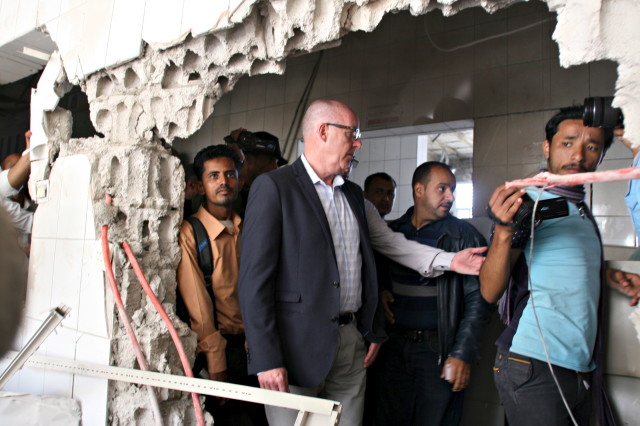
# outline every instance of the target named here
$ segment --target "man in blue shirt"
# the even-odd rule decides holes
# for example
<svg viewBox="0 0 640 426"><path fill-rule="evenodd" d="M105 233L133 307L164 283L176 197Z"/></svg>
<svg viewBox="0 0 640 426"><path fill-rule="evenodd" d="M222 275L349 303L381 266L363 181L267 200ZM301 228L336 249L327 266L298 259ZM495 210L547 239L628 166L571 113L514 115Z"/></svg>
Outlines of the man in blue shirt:
<svg viewBox="0 0 640 426"><path fill-rule="evenodd" d="M379 363L379 381L376 425L458 425L462 415L462 390L468 385L471 363L477 353L484 324L488 318L490 306L480 297L478 277L448 272L437 278L426 278L414 271L396 263L391 263L391 282L381 296L389 324L389 341L382 346ZM467 223L452 216L450 212L454 199L456 180L450 168L445 164L433 161L424 163L415 170L412 181L414 204L404 215L390 224L392 230L403 233L407 238L429 246L454 251L472 247L484 246L486 242L480 233Z"/></svg>
<svg viewBox="0 0 640 426"><path fill-rule="evenodd" d="M501 304L508 326L496 343L498 347L494 368L494 377L509 423L516 425L546 425L589 424L592 392L596 399L600 425L608 425L612 419L602 384L603 351L602 294L605 275L600 237L597 226L587 205L583 186L543 188L507 189L502 185L495 190L489 202L488 211L495 223L494 232L487 258L480 275L482 297L494 304L507 289ZM549 172L562 175L595 171L612 142L612 130L583 126L581 106L562 109L547 124L543 150ZM532 240L529 232L514 224L514 218L522 205L525 192L532 200L562 197L569 215L543 220L535 229ZM619 271L607 271L606 280L620 288L630 276Z"/></svg>

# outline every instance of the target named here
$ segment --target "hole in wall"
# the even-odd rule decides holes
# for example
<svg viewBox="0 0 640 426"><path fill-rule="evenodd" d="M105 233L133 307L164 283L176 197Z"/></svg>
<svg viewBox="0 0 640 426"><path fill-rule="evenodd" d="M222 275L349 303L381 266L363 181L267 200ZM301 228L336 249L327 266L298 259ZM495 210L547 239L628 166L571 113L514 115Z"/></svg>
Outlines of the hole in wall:
<svg viewBox="0 0 640 426"><path fill-rule="evenodd" d="M188 77L188 81L193 81L200 80L201 78L200 74L197 72L191 72Z"/></svg>
<svg viewBox="0 0 640 426"><path fill-rule="evenodd" d="M165 68L163 76L161 83L161 88L163 89L179 87L181 84L181 80L182 72L180 68L176 64L171 61L169 65Z"/></svg>
<svg viewBox="0 0 640 426"><path fill-rule="evenodd" d="M97 115L96 116L96 121L98 129L102 131L106 131L111 129L111 114L109 110L103 110L105 109L98 111Z"/></svg>
<svg viewBox="0 0 640 426"><path fill-rule="evenodd" d="M219 76L216 82L220 87L223 93L227 91L228 87L229 80L227 77L223 76Z"/></svg>
<svg viewBox="0 0 640 426"><path fill-rule="evenodd" d="M242 54L241 53L237 53L232 56L229 60L227 66L228 69L239 68L243 66L247 61L246 57Z"/></svg>
<svg viewBox="0 0 640 426"><path fill-rule="evenodd" d="M200 68L202 65L202 58L194 52L188 49L183 60L183 67L189 70L194 70Z"/></svg>
<svg viewBox="0 0 640 426"><path fill-rule="evenodd" d="M124 81L124 85L126 89L136 88L140 85L141 81L137 74L132 68L128 68L125 73Z"/></svg>
<svg viewBox="0 0 640 426"><path fill-rule="evenodd" d="M121 167L119 159L115 156L111 158L110 171L110 180L109 182L113 192L121 187L120 179L121 173Z"/></svg>
<svg viewBox="0 0 640 426"><path fill-rule="evenodd" d="M111 94L113 90L113 82L108 76L104 76L98 80L96 87L96 97L98 98L102 96L107 96Z"/></svg>
<svg viewBox="0 0 640 426"><path fill-rule="evenodd" d="M205 37L204 44L204 48L206 53L210 53L216 49L222 47L222 43L221 42L216 36L212 35L208 35Z"/></svg>

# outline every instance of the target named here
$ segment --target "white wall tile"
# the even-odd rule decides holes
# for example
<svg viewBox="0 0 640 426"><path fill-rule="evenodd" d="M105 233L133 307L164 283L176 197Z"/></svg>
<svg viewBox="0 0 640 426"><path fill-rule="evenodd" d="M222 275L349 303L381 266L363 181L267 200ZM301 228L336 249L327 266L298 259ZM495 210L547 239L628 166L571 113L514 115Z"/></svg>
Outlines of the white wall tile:
<svg viewBox="0 0 640 426"><path fill-rule="evenodd" d="M56 252L56 241L53 239L48 239L32 238L31 251L31 256L29 262L29 269L26 300L25 307L25 315L39 318L43 312L47 312L55 306L51 306L51 288L53 281L53 275Z"/></svg>
<svg viewBox="0 0 640 426"><path fill-rule="evenodd" d="M381 161L385 159L385 154L386 138L376 138L370 140L369 145L370 146L369 151L369 161ZM395 141L395 138L389 138ZM396 139L399 140L399 138Z"/></svg>
<svg viewBox="0 0 640 426"><path fill-rule="evenodd" d="M601 216L618 216L629 217L629 213L624 198L628 191L629 184L628 181L621 181L617 182L593 183L593 194L591 204L594 215ZM631 166L629 160L605 160L598 168L599 171L614 170Z"/></svg>
<svg viewBox="0 0 640 426"><path fill-rule="evenodd" d="M384 160L396 160L401 158L401 148L402 138L386 138L385 143Z"/></svg>
<svg viewBox="0 0 640 426"><path fill-rule="evenodd" d="M388 174L396 179L400 174L400 160L385 160L384 163L384 172Z"/></svg>
<svg viewBox="0 0 640 426"><path fill-rule="evenodd" d="M595 218L601 233L603 244L612 245L633 247L635 244L635 231L630 217L614 216L596 216Z"/></svg>
<svg viewBox="0 0 640 426"><path fill-rule="evenodd" d="M154 45L167 45L174 41L179 39L181 35L183 10L184 0L157 0L146 2L143 27L142 35L144 40L148 43ZM180 20L175 18L180 16Z"/></svg>
<svg viewBox="0 0 640 426"><path fill-rule="evenodd" d="M416 168L416 159L414 158L412 159L402 159L400 162L400 172L398 176L393 176L397 183L398 184L407 185L411 185L413 174Z"/></svg>
<svg viewBox="0 0 640 426"><path fill-rule="evenodd" d="M58 226L56 235L58 238L83 239L85 235L87 218L90 212L86 209L90 207L89 200L89 185L91 166L87 157L83 155L78 155L74 156L60 158L57 162L56 175L52 179L60 179L61 183L59 195L61 202L59 211Z"/></svg>
<svg viewBox="0 0 640 426"><path fill-rule="evenodd" d="M413 159L415 160L417 152L417 135L408 135L406 136L402 136L401 141L401 148L400 159Z"/></svg>
<svg viewBox="0 0 640 426"><path fill-rule="evenodd" d="M140 42L144 20L145 4L145 0L114 0L111 24L105 60L107 64L122 62L135 58L141 53L142 45Z"/></svg>
<svg viewBox="0 0 640 426"><path fill-rule="evenodd" d="M18 36L25 34L31 31L37 26L38 8L38 0L22 0L17 3L19 3L19 7L18 11L15 31L15 35Z"/></svg>
<svg viewBox="0 0 640 426"><path fill-rule="evenodd" d="M61 0L39 0L38 3L38 10L37 21L39 25L48 24L52 20L58 17L60 13Z"/></svg>
<svg viewBox="0 0 640 426"><path fill-rule="evenodd" d="M184 4L181 27L181 34L191 30L194 37L205 33L217 28L221 28L229 25L227 13L229 10L228 2L220 1L194 0L185 1Z"/></svg>
<svg viewBox="0 0 640 426"><path fill-rule="evenodd" d="M370 161L369 164L369 174L371 174L379 172L384 172L385 170L385 162L386 161L383 160L379 161Z"/></svg>

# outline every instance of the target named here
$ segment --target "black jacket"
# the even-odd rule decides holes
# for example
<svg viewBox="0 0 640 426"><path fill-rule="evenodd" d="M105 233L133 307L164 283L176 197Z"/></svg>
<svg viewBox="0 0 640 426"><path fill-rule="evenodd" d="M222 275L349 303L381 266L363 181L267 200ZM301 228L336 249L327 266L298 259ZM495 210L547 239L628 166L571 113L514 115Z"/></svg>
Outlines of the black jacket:
<svg viewBox="0 0 640 426"><path fill-rule="evenodd" d="M449 355L467 363L471 363L478 351L484 326L488 321L492 308L481 296L478 276L463 275L449 271L434 279L438 289L437 303L438 307L438 330L440 349L440 362L444 363ZM402 217L392 222L390 226L395 232L402 228L406 230L408 225L413 228L413 235L418 236L428 228L430 233L434 232L441 234L437 242L437 248L450 252L457 252L465 248L486 246L486 240L474 227L467 223L450 215L417 230L411 226L411 217L413 213L413 206ZM411 234L406 236L411 240Z"/></svg>

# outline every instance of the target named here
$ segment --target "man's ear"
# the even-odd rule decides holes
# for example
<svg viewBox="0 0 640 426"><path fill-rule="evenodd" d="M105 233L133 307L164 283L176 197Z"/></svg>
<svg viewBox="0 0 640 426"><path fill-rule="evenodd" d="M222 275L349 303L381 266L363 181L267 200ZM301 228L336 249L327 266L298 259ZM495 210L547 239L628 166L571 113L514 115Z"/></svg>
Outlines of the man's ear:
<svg viewBox="0 0 640 426"><path fill-rule="evenodd" d="M550 148L550 143L549 141L545 139L545 140L543 143L543 153L545 157L546 160L549 160Z"/></svg>
<svg viewBox="0 0 640 426"><path fill-rule="evenodd" d="M201 181L197 181L196 184L196 188L198 192L198 194L203 195L205 194L203 183Z"/></svg>
<svg viewBox="0 0 640 426"><path fill-rule="evenodd" d="M425 186L420 182L416 182L413 187L413 193L415 198L422 198L424 194L425 188Z"/></svg>
<svg viewBox="0 0 640 426"><path fill-rule="evenodd" d="M328 130L329 126L325 123L322 123L318 128L318 133L323 142L326 142L328 138Z"/></svg>

